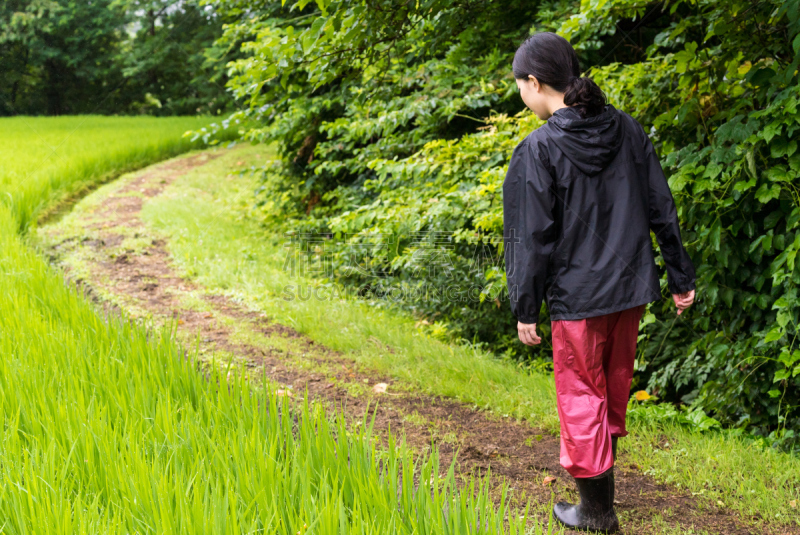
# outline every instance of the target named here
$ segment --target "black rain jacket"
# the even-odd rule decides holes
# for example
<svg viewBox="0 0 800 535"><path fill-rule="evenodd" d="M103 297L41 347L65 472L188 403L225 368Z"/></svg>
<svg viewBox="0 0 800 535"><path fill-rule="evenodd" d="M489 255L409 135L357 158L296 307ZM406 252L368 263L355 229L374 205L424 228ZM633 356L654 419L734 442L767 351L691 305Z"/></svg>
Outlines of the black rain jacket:
<svg viewBox="0 0 800 535"><path fill-rule="evenodd" d="M682 242L674 199L651 141L640 124L628 114L608 105L600 115L583 118L575 107L558 108L545 124L533 131L514 148L503 186L504 242L507 282L511 308L518 321L526 324L538 323L542 300L546 298L551 320L588 318L660 300L661 292L650 229L654 232L666 265L669 293L682 293L695 288L695 269Z"/></svg>

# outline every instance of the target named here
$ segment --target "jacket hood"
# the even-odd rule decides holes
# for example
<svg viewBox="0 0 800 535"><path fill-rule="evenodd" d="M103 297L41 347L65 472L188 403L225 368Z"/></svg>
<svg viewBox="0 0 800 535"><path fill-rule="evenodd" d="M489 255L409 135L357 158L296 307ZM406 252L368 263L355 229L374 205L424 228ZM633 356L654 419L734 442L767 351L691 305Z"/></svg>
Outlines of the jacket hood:
<svg viewBox="0 0 800 535"><path fill-rule="evenodd" d="M606 105L604 111L598 115L592 117L582 118L579 111L574 107L560 108L554 112L547 122L552 129L552 141L579 170L589 176L595 175L603 170L611 162L618 152L622 144L623 132L622 119L619 112L611 105Z"/></svg>

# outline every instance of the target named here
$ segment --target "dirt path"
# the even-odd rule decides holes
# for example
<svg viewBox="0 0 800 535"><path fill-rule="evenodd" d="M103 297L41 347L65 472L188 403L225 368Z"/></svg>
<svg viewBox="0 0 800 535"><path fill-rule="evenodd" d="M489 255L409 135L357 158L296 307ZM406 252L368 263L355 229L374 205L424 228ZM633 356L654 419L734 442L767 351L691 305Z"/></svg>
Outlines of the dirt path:
<svg viewBox="0 0 800 535"><path fill-rule="evenodd" d="M374 428L380 434L390 428L395 435L404 432L407 442L418 451L426 451L432 442L438 446L442 471L446 470L458 448L457 469L459 474L483 474L490 468L498 487L503 476L512 488L511 503L522 508L529 498L539 504L539 513L548 511L550 500L577 499L571 479L559 464L559 439L521 423L486 412L481 412L449 399L420 394L390 377L357 367L346 355L323 346L303 335L221 295L202 294L203 306L187 305L187 296L203 289L195 283L176 274L164 241L154 238L138 217L145 201L161 194L165 187L185 173L224 154L220 151L180 158L147 168L128 180L81 222L91 239L60 238L52 236L50 254L54 262L79 249L85 253L84 279L78 281L108 308L113 300L135 316L149 315L158 320L178 317L180 334L193 341L198 334L203 353L232 354L259 375L265 373L300 399L307 388L310 399L342 408L353 423L361 421L368 406L371 412L378 405ZM709 533L742 534L768 532L743 526L750 523L726 510L700 504L690 494L656 483L621 456L617 465L617 507L624 533ZM388 383L388 393L374 393L371 387L378 383ZM786 527L769 533L799 533ZM557 477L551 484L543 484L547 476ZM499 493L492 494L499 503Z"/></svg>

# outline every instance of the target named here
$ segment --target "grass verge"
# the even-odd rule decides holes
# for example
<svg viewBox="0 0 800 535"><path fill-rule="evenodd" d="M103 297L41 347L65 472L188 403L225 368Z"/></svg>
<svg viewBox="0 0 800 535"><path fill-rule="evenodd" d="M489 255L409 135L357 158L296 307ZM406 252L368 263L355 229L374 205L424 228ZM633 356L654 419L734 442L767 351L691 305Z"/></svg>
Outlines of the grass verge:
<svg viewBox="0 0 800 535"><path fill-rule="evenodd" d="M448 345L424 335L410 318L336 294L335 286L293 276L284 267L291 250L284 247L286 241L261 227L255 217L248 216L256 183L252 176L225 175L224 169L238 159L244 164L259 164L271 154L260 147L239 149L169 187L165 193L145 205L142 214L147 223L170 237L169 247L180 269L214 291L221 291L265 312L277 321L293 327L332 348L347 351L356 362L389 373L427 392L449 396L500 415L523 419L554 434L558 429L552 376L521 370L486 351L469 346ZM698 496L702 503L731 508L747 518L774 523L799 523L797 514L800 497L800 459L760 447L753 441L730 432L700 432L645 417L631 421L631 435L620 442L621 451L658 480L669 482ZM391 354L384 349L387 344L396 350Z"/></svg>

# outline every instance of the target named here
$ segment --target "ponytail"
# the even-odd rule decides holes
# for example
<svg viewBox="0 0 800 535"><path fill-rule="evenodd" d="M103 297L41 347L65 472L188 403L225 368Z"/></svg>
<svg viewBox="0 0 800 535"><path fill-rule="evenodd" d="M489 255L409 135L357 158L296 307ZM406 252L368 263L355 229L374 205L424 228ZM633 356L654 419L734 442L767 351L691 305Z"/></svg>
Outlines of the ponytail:
<svg viewBox="0 0 800 535"><path fill-rule="evenodd" d="M528 37L517 49L512 64L512 68L515 78L527 80L529 75L535 76L540 83L546 84L555 90L564 93L564 103L569 106L575 106L584 118L602 113L606 104L606 96L591 78L582 77L578 58L573 48L567 40L553 32L540 32Z"/></svg>
<svg viewBox="0 0 800 535"><path fill-rule="evenodd" d="M564 92L564 103L568 106L573 106L577 107L583 117L595 116L602 112L606 104L606 96L600 88L591 78L585 77L578 77L572 76L569 81Z"/></svg>

